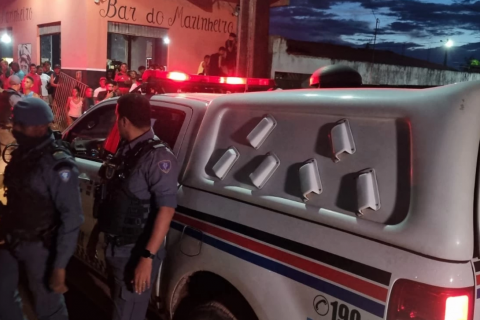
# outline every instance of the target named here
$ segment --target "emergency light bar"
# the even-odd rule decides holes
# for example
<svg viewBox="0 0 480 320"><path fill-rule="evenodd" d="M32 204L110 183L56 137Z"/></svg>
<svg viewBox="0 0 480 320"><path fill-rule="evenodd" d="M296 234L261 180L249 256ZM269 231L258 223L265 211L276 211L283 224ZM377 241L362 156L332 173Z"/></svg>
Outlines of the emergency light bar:
<svg viewBox="0 0 480 320"><path fill-rule="evenodd" d="M146 70L142 77L143 82L142 87L147 87L147 94L153 90L157 93L188 92L236 93L241 92L262 91L266 91L275 87L275 83L273 79L248 78L236 77L222 77L214 76L192 75L176 71L168 72L157 70Z"/></svg>

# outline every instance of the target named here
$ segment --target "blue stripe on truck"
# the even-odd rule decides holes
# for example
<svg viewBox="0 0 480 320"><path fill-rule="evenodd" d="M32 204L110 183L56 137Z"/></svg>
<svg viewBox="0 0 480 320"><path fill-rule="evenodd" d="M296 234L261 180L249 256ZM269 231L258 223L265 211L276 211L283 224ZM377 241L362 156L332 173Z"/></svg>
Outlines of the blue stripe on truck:
<svg viewBox="0 0 480 320"><path fill-rule="evenodd" d="M320 262L362 277L378 283L388 287L390 285L391 275L389 272L350 259L297 242L244 225L222 218L184 207L178 206L177 212L194 218L235 232L262 242L266 243Z"/></svg>
<svg viewBox="0 0 480 320"><path fill-rule="evenodd" d="M368 312L378 317L383 318L385 311L385 305L369 299L350 291L297 270L277 262L230 244L195 230L188 228L185 231L186 234L196 239L239 258L276 273L284 276L314 289L318 290ZM184 231L184 225L172 221L171 227L181 232Z"/></svg>

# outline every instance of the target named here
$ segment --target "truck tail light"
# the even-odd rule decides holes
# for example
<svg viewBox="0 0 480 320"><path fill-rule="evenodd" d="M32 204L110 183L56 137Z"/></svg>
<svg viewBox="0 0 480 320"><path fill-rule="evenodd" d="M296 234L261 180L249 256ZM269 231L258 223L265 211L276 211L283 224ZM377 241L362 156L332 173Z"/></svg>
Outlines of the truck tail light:
<svg viewBox="0 0 480 320"><path fill-rule="evenodd" d="M454 289L437 287L403 279L397 281L394 285L390 298L387 315L387 320L409 320L413 319L424 320L471 320L473 317L474 289L473 287Z"/></svg>
<svg viewBox="0 0 480 320"><path fill-rule="evenodd" d="M178 81L187 81L189 78L187 74L180 72L170 72L167 74L167 78L171 80Z"/></svg>

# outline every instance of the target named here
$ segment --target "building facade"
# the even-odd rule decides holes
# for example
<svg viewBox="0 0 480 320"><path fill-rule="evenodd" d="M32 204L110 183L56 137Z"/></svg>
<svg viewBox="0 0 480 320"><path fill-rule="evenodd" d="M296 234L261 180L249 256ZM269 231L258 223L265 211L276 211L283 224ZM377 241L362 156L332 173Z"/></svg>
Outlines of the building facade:
<svg viewBox="0 0 480 320"><path fill-rule="evenodd" d="M230 33L237 33L236 1L190 0L0 0L0 37L6 34L12 39L10 43L3 42L0 46L0 57L18 61L22 68L28 68L29 63L40 63L47 60L61 65L64 72L87 84L96 85L100 76L104 76L110 62L126 62L130 69L136 70L141 65L145 66L154 63L164 66L171 71L176 70L195 74L204 55L216 53L219 47L224 45ZM271 1L281 3L285 1Z"/></svg>

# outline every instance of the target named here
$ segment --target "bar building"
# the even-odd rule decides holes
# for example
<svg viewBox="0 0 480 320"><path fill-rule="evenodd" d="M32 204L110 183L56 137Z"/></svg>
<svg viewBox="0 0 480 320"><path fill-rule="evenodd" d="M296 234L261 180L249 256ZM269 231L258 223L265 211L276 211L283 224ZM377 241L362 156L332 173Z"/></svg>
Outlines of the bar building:
<svg viewBox="0 0 480 320"><path fill-rule="evenodd" d="M154 63L164 66L170 71L179 71L195 74L204 55L216 53L219 47L224 46L230 32L237 33L237 1L189 0L0 0L0 57L18 61L23 69L28 70L28 64L33 63L38 64L47 60L62 66L62 71L82 82L95 86L100 76L104 76L112 61L126 62L130 69L137 70L138 66Z"/></svg>

